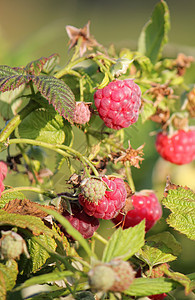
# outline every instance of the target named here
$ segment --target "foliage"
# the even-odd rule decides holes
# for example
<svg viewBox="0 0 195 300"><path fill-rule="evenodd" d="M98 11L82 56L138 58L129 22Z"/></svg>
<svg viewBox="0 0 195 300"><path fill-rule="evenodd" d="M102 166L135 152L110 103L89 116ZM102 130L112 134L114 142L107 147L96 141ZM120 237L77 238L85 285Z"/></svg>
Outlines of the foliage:
<svg viewBox="0 0 195 300"><path fill-rule="evenodd" d="M108 240L97 232L89 239L84 239L81 233L72 226L62 213L65 208L71 213L70 201L77 201L81 180L86 177L100 177L106 174L122 178L129 186L128 200L135 192L131 170L133 166L141 169L142 158L144 145L137 149L132 148L129 139L131 135L131 141L135 138L128 128L115 130L105 127L96 110L92 96L96 90L105 87L111 80L133 78L142 91L142 103L139 120L141 126L145 126L146 122L155 124L157 131L166 131L170 134L181 127L187 128L192 122L193 101L188 96L193 88L185 82L185 72L193 59L180 54L177 58L163 58L163 46L167 43L170 26L169 10L166 2L162 0L155 7L150 20L142 29L138 42L138 48L135 52L127 48L119 49L106 49L89 35L89 23L81 30L68 25L72 55L64 67L59 66L59 57L56 53L30 62L24 67L0 66L0 114L5 122L0 134L0 150L6 152L9 172L17 175L22 174L29 182L29 186L17 187L6 186L0 195L0 230L11 230L18 233L26 243L30 259L22 251L19 258L6 260L2 257L0 263L0 296L2 300L7 299L25 288L37 285L47 285L47 290L43 292L38 291L29 299L94 299L95 295L101 299L136 299L152 295L171 292L178 288L184 287L186 295L194 291L194 274L185 275L170 270L164 266L177 259L182 250L180 244L170 232L166 231L150 236L145 235L145 224L144 220L135 226L124 230L120 227L115 229ZM190 239L195 241L194 230L195 217L194 213L195 197L193 191L188 188L171 184L168 180L161 203L171 212L166 220L167 224ZM120 294L109 291L102 293L91 290L88 280L88 273L97 263L108 263L115 259L122 259L131 263L137 275L130 287ZM91 119L87 124L79 125L74 121L75 104L82 100L90 107ZM65 168L67 179L61 192L55 190L53 179L56 174L61 175ZM75 148L74 132L79 132L79 140L81 144L79 151ZM26 199L25 191L34 192L38 197L33 201ZM50 161L45 160L45 153L51 153L55 167L50 167ZM155 278L150 275L157 266L163 273ZM96 245L97 241L102 243L103 254L99 257ZM61 229L60 224L66 229L66 235ZM131 153L131 160L125 159ZM31 150L36 146L36 151Z"/></svg>

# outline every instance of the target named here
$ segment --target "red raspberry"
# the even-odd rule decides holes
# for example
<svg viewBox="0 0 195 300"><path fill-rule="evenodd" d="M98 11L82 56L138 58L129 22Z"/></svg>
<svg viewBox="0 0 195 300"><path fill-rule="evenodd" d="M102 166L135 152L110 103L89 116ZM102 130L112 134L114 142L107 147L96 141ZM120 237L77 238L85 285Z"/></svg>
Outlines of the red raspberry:
<svg viewBox="0 0 195 300"><path fill-rule="evenodd" d="M4 161L0 161L0 173L2 176L2 180L4 180L7 174L7 165Z"/></svg>
<svg viewBox="0 0 195 300"><path fill-rule="evenodd" d="M74 123L81 124L85 124L90 121L91 114L88 104L84 102L76 102L76 105L74 113L74 120L73 118Z"/></svg>
<svg viewBox="0 0 195 300"><path fill-rule="evenodd" d="M125 205L125 201L127 193L125 187L124 181L120 178L112 177L110 181L107 177L103 177L102 180L106 183L108 187L108 188L113 191L105 191L105 193L103 197L98 201L94 202L88 201L89 200L82 195L84 194L79 194L79 200L80 204L84 207L84 210L88 215L103 219L111 219L115 217L123 206Z"/></svg>
<svg viewBox="0 0 195 300"><path fill-rule="evenodd" d="M165 133L159 132L156 138L156 149L159 154L166 160L172 163L179 165L187 164L194 160L195 158L195 130L190 130L186 131L182 130L178 130L175 134L170 137Z"/></svg>
<svg viewBox="0 0 195 300"><path fill-rule="evenodd" d="M147 231L153 227L157 221L161 218L162 214L162 208L156 196L152 191L144 190L140 192L135 194L131 197L134 209L128 211L128 212L125 217L125 219L124 214L120 213L112 220L115 224L119 226L123 226L123 229L129 228L134 226L141 222L144 218L146 221L146 228L145 230ZM124 218L124 225L122 221Z"/></svg>
<svg viewBox="0 0 195 300"><path fill-rule="evenodd" d="M160 294L152 295L148 297L149 299L158 300L162 300L168 295L165 293Z"/></svg>
<svg viewBox="0 0 195 300"><path fill-rule="evenodd" d="M94 95L95 105L98 111L100 117L104 122L107 127L118 130L122 128L128 127L137 121L139 113L139 109L141 104L141 91L138 85L134 83L134 81L130 79L123 80L118 80L111 82L106 86L102 89L97 90Z"/></svg>
<svg viewBox="0 0 195 300"><path fill-rule="evenodd" d="M77 203L71 203L71 207L72 213L71 215L68 211L64 211L62 215L71 223L71 225L81 233L85 239L92 237L95 231L98 229L99 225L99 221L95 217L87 215L84 211L82 207ZM60 225L59 226L64 234L70 238L72 238L72 237L68 235L64 228Z"/></svg>
<svg viewBox="0 0 195 300"><path fill-rule="evenodd" d="M2 181L0 177L0 198L1 196L2 191L3 192L5 187L4 186L3 182Z"/></svg>

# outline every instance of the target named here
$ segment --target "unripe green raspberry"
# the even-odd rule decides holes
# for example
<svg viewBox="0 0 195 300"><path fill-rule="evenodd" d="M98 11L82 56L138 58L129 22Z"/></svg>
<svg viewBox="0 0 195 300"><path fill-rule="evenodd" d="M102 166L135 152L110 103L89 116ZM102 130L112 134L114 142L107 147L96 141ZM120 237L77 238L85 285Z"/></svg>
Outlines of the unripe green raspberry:
<svg viewBox="0 0 195 300"><path fill-rule="evenodd" d="M110 291L121 292L129 288L135 277L135 273L133 269L129 263L125 261L123 261L119 259L113 259L109 264L116 275L115 276L115 280L113 284L110 288Z"/></svg>
<svg viewBox="0 0 195 300"><path fill-rule="evenodd" d="M91 269L88 274L89 278L89 283L92 289L99 291L104 291L104 292L108 291L115 281L115 272L106 264L98 265Z"/></svg>
<svg viewBox="0 0 195 300"><path fill-rule="evenodd" d="M104 195L107 188L106 184L103 180L95 178L85 178L81 183L81 193L89 202L98 203L98 199L99 201Z"/></svg>
<svg viewBox="0 0 195 300"><path fill-rule="evenodd" d="M2 238L0 240L0 248L1 258L4 259L8 260L11 259L19 259L20 256L23 252L28 258L30 257L28 252L27 249L26 244L23 238L18 234L14 232L10 231L1 231Z"/></svg>

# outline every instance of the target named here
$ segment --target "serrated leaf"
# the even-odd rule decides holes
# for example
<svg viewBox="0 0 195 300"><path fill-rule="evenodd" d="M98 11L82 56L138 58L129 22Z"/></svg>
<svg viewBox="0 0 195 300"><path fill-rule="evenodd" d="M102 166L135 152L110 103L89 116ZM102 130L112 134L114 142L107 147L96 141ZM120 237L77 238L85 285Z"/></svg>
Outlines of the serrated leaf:
<svg viewBox="0 0 195 300"><path fill-rule="evenodd" d="M46 235L51 236L49 237L56 236L57 238L59 237L52 229L48 228L40 218L34 216L24 215L9 213L3 210L0 210L0 226L6 226L4 225L14 226L22 228L26 228L30 230L33 234L38 236L39 235L44 233Z"/></svg>
<svg viewBox="0 0 195 300"><path fill-rule="evenodd" d="M172 251L170 253L176 256L177 256L181 253L182 249L181 245L170 232L166 231L151 236L147 238L147 241L153 241L157 243L162 242Z"/></svg>
<svg viewBox="0 0 195 300"><path fill-rule="evenodd" d="M19 199L23 199L21 200L25 199L25 195L23 193L16 191L11 191L13 192L8 192L4 193L6 192L2 193L2 194L0 198L0 209L2 208L8 203L12 200L17 199L15 198Z"/></svg>
<svg viewBox="0 0 195 300"><path fill-rule="evenodd" d="M146 24L142 30L138 42L138 51L144 55L150 58L151 62L154 64L160 56L164 45L167 42L168 38L168 32L170 27L169 14L169 10L167 5L166 2L162 0L155 7L150 20Z"/></svg>
<svg viewBox="0 0 195 300"><path fill-rule="evenodd" d="M18 266L16 261L12 259L13 260L7 260L5 264L1 263L0 264L0 299L4 300L4 299L6 300L6 297L7 291L11 290L15 285L18 273Z"/></svg>
<svg viewBox="0 0 195 300"><path fill-rule="evenodd" d="M25 69L28 74L34 75L38 76L41 72L42 71L49 73L54 67L58 61L59 60L59 56L56 54L52 54L52 55L47 58L48 57L42 57L38 59L33 61L28 64L27 65Z"/></svg>
<svg viewBox="0 0 195 300"><path fill-rule="evenodd" d="M30 255L30 260L25 257L21 261L20 266L21 271L22 269L22 274L28 274L37 272L46 262L50 255L46 250L37 243L33 236L31 237L26 240L28 251ZM42 234L35 238L37 239L46 246L48 246L51 250L55 251L57 245L54 239L50 236L46 234Z"/></svg>
<svg viewBox="0 0 195 300"><path fill-rule="evenodd" d="M146 244L145 244L142 249L141 249L135 254L137 258L138 258L146 263L151 267L153 267L156 265L161 264L175 260L177 257L173 255L170 252L169 254L170 250L162 241L160 243L156 243L151 241Z"/></svg>
<svg viewBox="0 0 195 300"><path fill-rule="evenodd" d="M58 112L58 113L66 119L72 122L74 114L76 102L75 101L75 97L68 85L61 80L54 77L52 77L41 75L43 76L39 76L32 78L33 82L38 89L42 96L46 98L49 102Z"/></svg>
<svg viewBox="0 0 195 300"><path fill-rule="evenodd" d="M189 280L191 279L186 276L187 275L181 274L183 273L169 271L169 270L165 268L165 270L164 270L166 275L171 279L179 283L185 287L185 293L188 294L195 288L193 281Z"/></svg>
<svg viewBox="0 0 195 300"><path fill-rule="evenodd" d="M102 261L107 262L108 262L117 257L119 257L124 260L128 259L133 255L144 245L145 227L145 221L142 221L137 225L131 228L126 229L124 230L120 227L115 231L109 240L108 243L105 248L103 254Z"/></svg>
<svg viewBox="0 0 195 300"><path fill-rule="evenodd" d="M173 280L161 277L162 278L136 278L127 290L124 291L125 294L132 296L146 296L164 293L167 293L175 289L178 285L178 284L173 281Z"/></svg>
<svg viewBox="0 0 195 300"><path fill-rule="evenodd" d="M30 80L31 79L30 76L26 75L23 69L19 68L12 68L8 66L4 65L5 66L0 66L0 92L4 92L12 90L18 88L20 85L28 83Z"/></svg>
<svg viewBox="0 0 195 300"><path fill-rule="evenodd" d="M64 142L65 138L64 126L63 119L60 115L55 112L56 113L51 113L44 109L37 109L29 114L23 121L19 126L17 130L16 131L16 136L18 136L22 138L27 138L45 142L53 144L61 144Z"/></svg>
<svg viewBox="0 0 195 300"><path fill-rule="evenodd" d="M162 203L167 208L171 210L172 212L166 220L169 225L180 232L184 234L189 238L193 240L195 240L195 196L194 192L188 189L184 189L183 187L178 187L175 189L169 189L168 192L167 197L163 198Z"/></svg>

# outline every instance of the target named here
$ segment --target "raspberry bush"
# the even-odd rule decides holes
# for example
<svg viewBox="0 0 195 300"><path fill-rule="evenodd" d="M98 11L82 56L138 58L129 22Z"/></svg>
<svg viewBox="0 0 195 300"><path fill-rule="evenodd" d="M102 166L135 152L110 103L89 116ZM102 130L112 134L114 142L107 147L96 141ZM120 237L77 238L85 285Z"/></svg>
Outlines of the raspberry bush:
<svg viewBox="0 0 195 300"><path fill-rule="evenodd" d="M194 105L195 95L193 83L186 74L189 68L193 68L193 58L180 53L175 57L166 57L162 49L167 41L170 26L167 2L161 0L155 7L149 22L144 26L138 39L138 46L136 50L126 48L118 49L113 45L108 48L104 47L90 35L90 21L82 28L76 28L67 24L66 29L69 39L70 58L62 68L57 53L30 62L26 62L26 66L0 66L0 99L2 99L0 115L1 119L0 146L1 151L0 168L0 299L26 299L24 291L28 291L30 299L177 299L181 291L183 299L193 299L195 272L182 272L174 262L179 259L182 252L181 236L187 241L195 240L194 221L195 196L192 188L185 184L172 182L170 174L171 167L178 172L185 165L193 168L195 155L194 140ZM161 178L161 186L154 183L157 178ZM169 168L163 168L168 163Z"/></svg>

